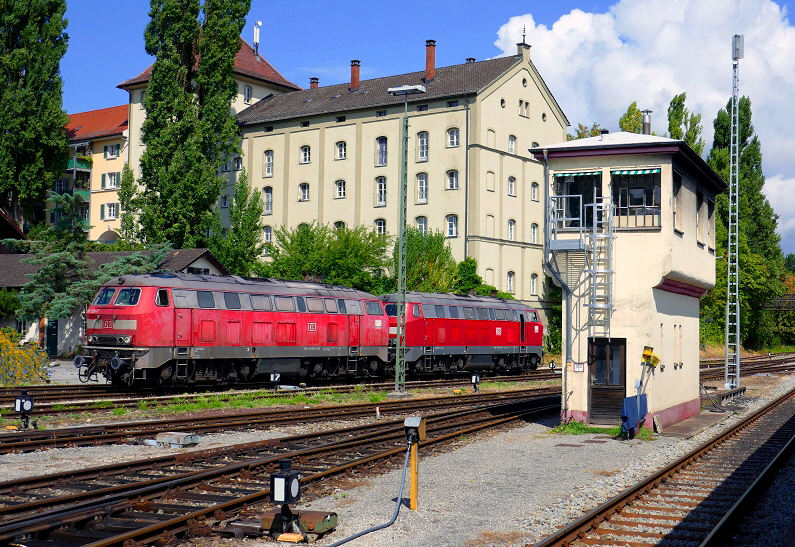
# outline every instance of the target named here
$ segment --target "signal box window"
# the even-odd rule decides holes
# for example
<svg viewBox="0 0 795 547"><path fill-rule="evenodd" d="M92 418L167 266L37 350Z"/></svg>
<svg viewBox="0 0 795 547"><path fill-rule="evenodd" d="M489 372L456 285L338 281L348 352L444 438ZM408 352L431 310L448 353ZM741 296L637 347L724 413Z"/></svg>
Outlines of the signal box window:
<svg viewBox="0 0 795 547"><path fill-rule="evenodd" d="M602 197L601 180L601 172L558 173L554 177L554 189L555 195L554 204L556 218L565 218L558 227L565 228L585 226L590 227L594 220L584 215L585 205L594 203Z"/></svg>
<svg viewBox="0 0 795 547"><path fill-rule="evenodd" d="M106 306L110 304L115 293L116 289L107 287L101 290L95 299L93 304L97 306Z"/></svg>
<svg viewBox="0 0 795 547"><path fill-rule="evenodd" d="M256 310L264 310L268 311L272 310L272 305L271 301L270 296L266 295L256 294L250 296L251 300L252 308Z"/></svg>
<svg viewBox="0 0 795 547"><path fill-rule="evenodd" d="M225 305L227 309L240 309L241 307L240 298L238 293L224 293L224 297Z"/></svg>
<svg viewBox="0 0 795 547"><path fill-rule="evenodd" d="M383 315L384 313L382 306L377 302L368 301L370 302L366 302L366 310L368 315Z"/></svg>
<svg viewBox="0 0 795 547"><path fill-rule="evenodd" d="M214 300L212 292L208 291L197 291L198 303L201 308L214 308L215 306Z"/></svg>
<svg viewBox="0 0 795 547"><path fill-rule="evenodd" d="M156 306L169 306L169 294L167 289L158 289L156 296Z"/></svg>
<svg viewBox="0 0 795 547"><path fill-rule="evenodd" d="M616 217L618 227L661 227L661 176L660 169L638 169L640 170L611 171L612 203L617 204Z"/></svg>
<svg viewBox="0 0 795 547"><path fill-rule="evenodd" d="M124 288L119 291L118 297L117 295L115 302L115 305L120 306L134 306L138 303L140 295L141 290L137 288Z"/></svg>

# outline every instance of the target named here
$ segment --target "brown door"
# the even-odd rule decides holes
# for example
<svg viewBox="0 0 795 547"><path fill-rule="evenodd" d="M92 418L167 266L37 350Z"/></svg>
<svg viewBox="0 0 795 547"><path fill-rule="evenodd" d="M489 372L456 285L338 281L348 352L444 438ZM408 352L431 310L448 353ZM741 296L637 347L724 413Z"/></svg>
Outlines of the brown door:
<svg viewBox="0 0 795 547"><path fill-rule="evenodd" d="M599 338L589 340L590 405L589 414L590 424L619 425L622 406L626 393L626 339L613 338L609 339Z"/></svg>

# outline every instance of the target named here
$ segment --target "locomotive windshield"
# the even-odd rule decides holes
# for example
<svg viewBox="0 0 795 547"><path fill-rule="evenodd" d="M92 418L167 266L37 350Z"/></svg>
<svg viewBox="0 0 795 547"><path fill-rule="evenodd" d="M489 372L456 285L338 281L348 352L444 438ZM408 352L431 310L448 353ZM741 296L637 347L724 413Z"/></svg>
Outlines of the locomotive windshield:
<svg viewBox="0 0 795 547"><path fill-rule="evenodd" d="M109 305L115 293L116 289L111 287L103 287L99 292L95 299L93 304L97 306L105 306Z"/></svg>
<svg viewBox="0 0 795 547"><path fill-rule="evenodd" d="M119 293L115 300L115 305L120 306L134 306L138 303L140 295L141 289L137 288L123 288L119 290Z"/></svg>
<svg viewBox="0 0 795 547"><path fill-rule="evenodd" d="M396 317L397 315L397 304L393 303L389 303L384 306L386 314L391 317Z"/></svg>

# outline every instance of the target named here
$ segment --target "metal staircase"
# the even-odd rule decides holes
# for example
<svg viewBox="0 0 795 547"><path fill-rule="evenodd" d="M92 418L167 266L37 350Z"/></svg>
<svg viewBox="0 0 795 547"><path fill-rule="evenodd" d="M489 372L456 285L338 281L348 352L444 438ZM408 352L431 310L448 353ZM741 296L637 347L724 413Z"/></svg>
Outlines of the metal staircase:
<svg viewBox="0 0 795 547"><path fill-rule="evenodd" d="M610 330L612 314L614 310L613 297L613 244L614 238L613 205L602 200L595 203L585 205L588 229L586 233L589 265L585 271L590 276L590 285L588 289L588 299L585 305L588 309L588 326L590 338L610 338Z"/></svg>

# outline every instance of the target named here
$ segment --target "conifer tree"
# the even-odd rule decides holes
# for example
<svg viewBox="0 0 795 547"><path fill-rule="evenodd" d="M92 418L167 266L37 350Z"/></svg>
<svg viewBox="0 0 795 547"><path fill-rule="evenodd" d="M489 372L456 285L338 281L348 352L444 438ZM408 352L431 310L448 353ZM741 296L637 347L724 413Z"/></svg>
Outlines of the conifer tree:
<svg viewBox="0 0 795 547"><path fill-rule="evenodd" d="M68 37L66 33L65 0L26 0L22 1L0 1L0 129L0 206L21 228L24 218L31 215L34 204L43 201L47 192L64 170L68 157L68 142L65 130L68 118L62 107L62 81L60 75L60 62L67 49Z"/></svg>
<svg viewBox="0 0 795 547"><path fill-rule="evenodd" d="M237 91L233 77L234 59L240 47L240 36L251 0L150 0L150 21L145 30L146 52L155 57L146 97L147 117L143 125L143 141L147 146L141 158L141 194L136 203L140 210L141 239L148 243L169 241L176 249L207 244L207 232L217 223L215 207L223 182L218 173L219 168L235 154L239 143L235 119L229 107Z"/></svg>

